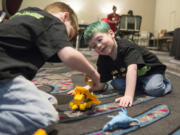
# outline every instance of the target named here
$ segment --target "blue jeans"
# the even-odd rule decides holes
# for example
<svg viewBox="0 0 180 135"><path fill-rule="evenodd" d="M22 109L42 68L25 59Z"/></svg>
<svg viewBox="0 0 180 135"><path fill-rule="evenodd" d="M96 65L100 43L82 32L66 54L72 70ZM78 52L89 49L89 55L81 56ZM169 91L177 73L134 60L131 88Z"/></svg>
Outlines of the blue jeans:
<svg viewBox="0 0 180 135"><path fill-rule="evenodd" d="M160 96L164 95L168 93L172 90L172 85L170 81L161 74L155 74L151 75L143 77L139 77L138 80L139 87L137 87L143 90L143 91L149 95L154 96ZM125 87L126 83L125 78L117 78L113 80L112 80L111 84L114 88L115 89L119 91L124 91L125 89Z"/></svg>
<svg viewBox="0 0 180 135"><path fill-rule="evenodd" d="M1 83L3 82L0 82L0 135L14 135L29 134L33 134L37 129L41 128L45 128L55 122L58 121L58 113L55 109L52 104L49 100L54 98L53 96L46 93L37 89L35 85L30 81L26 79L22 76L19 76L11 80Z"/></svg>

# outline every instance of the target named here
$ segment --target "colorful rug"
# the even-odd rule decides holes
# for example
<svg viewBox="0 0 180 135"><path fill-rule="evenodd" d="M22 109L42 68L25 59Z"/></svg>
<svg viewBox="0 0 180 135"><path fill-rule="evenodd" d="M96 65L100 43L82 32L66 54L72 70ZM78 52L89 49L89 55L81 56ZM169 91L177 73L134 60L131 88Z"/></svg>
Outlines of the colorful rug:
<svg viewBox="0 0 180 135"><path fill-rule="evenodd" d="M56 71L57 72L57 70L61 70L61 68L43 68L45 69L41 69L37 74L36 77L32 80L37 87L42 90L46 90L45 91L52 94L57 93L61 93L66 92L73 89L74 87L74 85L72 81L71 76L75 74L79 74L79 72L73 71L71 71L66 73L52 73Z"/></svg>
<svg viewBox="0 0 180 135"><path fill-rule="evenodd" d="M32 80L36 86L40 89L52 94L58 94L67 92L71 90L75 87L72 81L72 75L79 75L79 72L75 71L71 71L67 73L60 73L59 75L58 71L60 71L65 68L63 67L59 68L44 68L40 69L35 78ZM113 90L110 91L98 94L97 95L98 98L100 99L115 96L119 94Z"/></svg>
<svg viewBox="0 0 180 135"><path fill-rule="evenodd" d="M46 86L52 87L52 89L50 93L58 93L65 92L71 89L73 89L73 84L71 79L70 78L71 74L69 73L63 73L61 74L46 74L39 76L38 76L34 79L32 80L35 84L37 87Z"/></svg>
<svg viewBox="0 0 180 135"><path fill-rule="evenodd" d="M86 134L89 135L122 135L129 132L133 131L137 129L148 125L159 120L160 119L161 119L167 116L170 112L170 111L167 105L161 104L162 105L154 106L156 107L150 109L147 111L136 117L135 118L139 120L140 124L141 125L132 125L135 123L131 123L133 124L128 128L123 129L123 128L115 130L111 132L104 132L101 130L94 132Z"/></svg>
<svg viewBox="0 0 180 135"><path fill-rule="evenodd" d="M97 97L102 100L102 108L97 107L97 111L91 111L89 110L85 112L75 112L69 116L65 114L61 115L66 119L68 119L72 116L72 120L66 122L61 121L57 123L56 128L59 134L65 134L69 135L74 134L78 135L83 134L89 134L98 132L109 120L106 116L110 114L116 114L119 110L118 105L113 107L114 103L110 104L119 95L113 91L112 93L97 93ZM180 75L178 65L180 61L176 61L167 55L162 54L160 54L160 58L168 67L166 74L168 78L170 78L174 85L173 93L162 98L155 99L155 103L152 99L146 100L151 103L142 103L147 101L139 102L144 104L142 104L128 109L132 117L134 113L135 114L139 114L139 111L143 110L147 109L149 105L155 104L167 104L172 110L172 115L170 115L161 121L166 123L172 123L171 128L169 128L168 124L164 124L163 126L161 122L156 123L157 127L152 125L139 131L134 133L129 133L132 134L146 133L146 129L152 134L168 134L172 133L175 135L180 134L178 120L179 122L179 106L178 108L179 89L178 91L179 85L178 80ZM62 111L60 114L67 110L68 113L69 109L68 103L72 100L73 96L70 96L64 93L72 89L76 86L83 86L83 77L76 75L80 72L72 72L72 70L68 69L64 64L60 63L47 63L39 70L37 75L34 79L34 81L39 88L48 92L54 95L58 95L61 103L59 106ZM88 59L95 67L96 65L97 55L88 49L84 50L80 50ZM99 133L99 134L121 134L119 129L113 132ZM125 132L130 132L146 125L143 125L139 127L133 127L128 128L128 131L122 131ZM135 98L134 105L139 104ZM69 82L69 84L63 83L59 82ZM136 111L136 107L141 109L138 109L138 113ZM146 97L142 97L142 100L147 98ZM92 109L96 109L95 105ZM166 130L161 131L162 128ZM59 78L61 80L55 80ZM104 113L106 115L100 115ZM77 121L75 121L76 117L77 117ZM79 119L84 119L82 120L78 120ZM167 111L167 109L163 111ZM77 116L73 116L76 114ZM64 119L61 117L62 120ZM159 56L159 51L158 54ZM127 129L122 129L125 130Z"/></svg>
<svg viewBox="0 0 180 135"><path fill-rule="evenodd" d="M77 120L93 117L108 113L120 110L121 108L118 103L110 102L112 103L109 103L98 105L94 107L89 110L85 111L78 111L72 112L74 111L69 110L62 112L62 111L61 109L60 116L60 122L67 122ZM141 96L137 96L135 99L134 103L132 104L134 105L149 101L155 98L155 97L148 96L142 95Z"/></svg>

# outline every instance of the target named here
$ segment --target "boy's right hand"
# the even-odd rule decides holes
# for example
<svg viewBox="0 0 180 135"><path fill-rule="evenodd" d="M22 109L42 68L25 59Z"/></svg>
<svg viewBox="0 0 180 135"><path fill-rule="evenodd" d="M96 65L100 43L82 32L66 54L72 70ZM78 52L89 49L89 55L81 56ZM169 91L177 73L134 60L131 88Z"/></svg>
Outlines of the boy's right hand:
<svg viewBox="0 0 180 135"><path fill-rule="evenodd" d="M99 80L95 82L93 81L92 80L87 74L85 77L85 81L87 85L88 84L87 86L89 86L88 90L95 91L103 90L105 86L105 83L101 83Z"/></svg>
<svg viewBox="0 0 180 135"><path fill-rule="evenodd" d="M92 78L92 86L90 86L92 90L98 90L99 88L100 80L100 76L98 72L96 71L95 70L94 74L88 75L86 76L90 77L91 80ZM87 78L85 76L85 82Z"/></svg>

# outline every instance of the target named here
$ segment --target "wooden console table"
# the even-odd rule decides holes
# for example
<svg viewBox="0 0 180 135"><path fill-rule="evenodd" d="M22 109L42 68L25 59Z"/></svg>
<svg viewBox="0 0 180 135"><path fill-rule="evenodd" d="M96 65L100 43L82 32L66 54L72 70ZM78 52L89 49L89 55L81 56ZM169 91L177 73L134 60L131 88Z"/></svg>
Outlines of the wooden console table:
<svg viewBox="0 0 180 135"><path fill-rule="evenodd" d="M153 46L158 48L156 49L158 50L162 50L162 47L165 46L166 46L168 51L170 50L170 48L173 38L172 36L165 36L161 37L153 37L149 39L152 41L153 41Z"/></svg>

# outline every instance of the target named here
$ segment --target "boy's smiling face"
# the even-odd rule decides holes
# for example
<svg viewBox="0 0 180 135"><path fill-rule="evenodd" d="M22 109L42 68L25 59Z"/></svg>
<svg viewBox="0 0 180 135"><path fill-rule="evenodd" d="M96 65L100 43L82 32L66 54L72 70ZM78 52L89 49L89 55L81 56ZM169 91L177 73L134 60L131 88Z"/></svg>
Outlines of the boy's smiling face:
<svg viewBox="0 0 180 135"><path fill-rule="evenodd" d="M93 48L98 54L102 55L106 55L110 56L113 50L115 43L114 36L115 36L113 31L111 30L110 29L108 33L98 32L94 35L92 39L88 42L89 46Z"/></svg>

